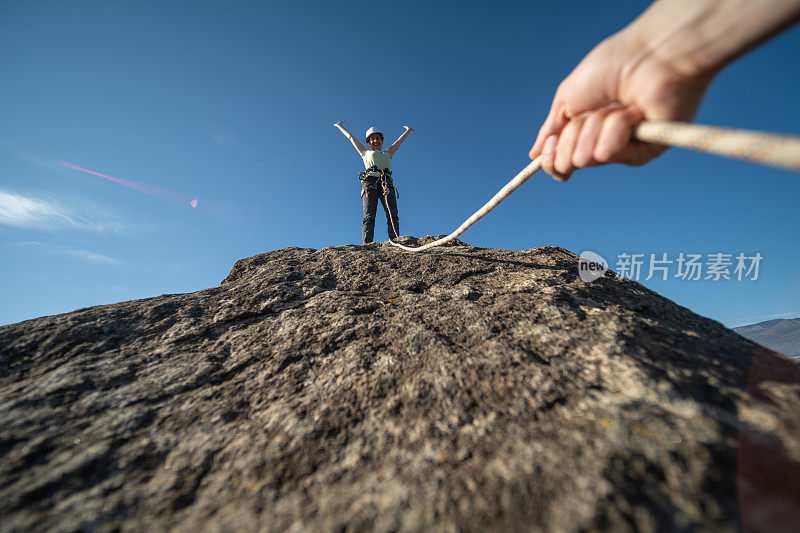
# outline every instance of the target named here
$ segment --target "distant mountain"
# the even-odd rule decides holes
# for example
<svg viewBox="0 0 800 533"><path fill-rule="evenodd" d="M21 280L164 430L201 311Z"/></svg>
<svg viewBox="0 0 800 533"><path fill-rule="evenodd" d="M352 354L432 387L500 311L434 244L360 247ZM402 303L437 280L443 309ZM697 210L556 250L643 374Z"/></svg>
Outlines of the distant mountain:
<svg viewBox="0 0 800 533"><path fill-rule="evenodd" d="M746 338L771 349L796 359L800 359L800 318L794 318L792 319L779 319L766 321L750 325L737 327L732 329Z"/></svg>

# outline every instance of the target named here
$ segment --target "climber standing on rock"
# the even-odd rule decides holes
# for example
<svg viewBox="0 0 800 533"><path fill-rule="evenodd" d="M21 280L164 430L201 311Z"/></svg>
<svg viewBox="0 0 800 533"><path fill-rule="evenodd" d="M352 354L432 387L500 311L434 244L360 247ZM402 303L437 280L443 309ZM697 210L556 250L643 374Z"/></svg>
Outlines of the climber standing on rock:
<svg viewBox="0 0 800 533"><path fill-rule="evenodd" d="M344 121L333 124L349 139L362 158L365 166L365 171L360 173L361 183L361 193L363 210L362 229L362 240L364 244L373 242L375 218L379 199L386 213L388 234L391 240L399 236L399 218L397 208L396 193L391 175L391 159L413 128L404 125L405 130L389 149L382 150L384 135L374 127L370 127L365 134L365 140L370 149L365 148L354 135L343 126Z"/></svg>

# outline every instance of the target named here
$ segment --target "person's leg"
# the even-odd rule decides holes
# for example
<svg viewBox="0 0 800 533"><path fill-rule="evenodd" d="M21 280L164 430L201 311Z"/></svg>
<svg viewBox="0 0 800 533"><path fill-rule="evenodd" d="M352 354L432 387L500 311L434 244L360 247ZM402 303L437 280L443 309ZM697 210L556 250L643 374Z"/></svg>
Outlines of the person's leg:
<svg viewBox="0 0 800 533"><path fill-rule="evenodd" d="M363 211L362 228L362 244L373 242L375 218L379 194L377 190L366 188L367 182L362 185L362 207Z"/></svg>
<svg viewBox="0 0 800 533"><path fill-rule="evenodd" d="M388 189L388 194L385 198L383 193L380 198L382 204L387 218L387 232L390 239L398 238L400 229L398 212L394 187Z"/></svg>

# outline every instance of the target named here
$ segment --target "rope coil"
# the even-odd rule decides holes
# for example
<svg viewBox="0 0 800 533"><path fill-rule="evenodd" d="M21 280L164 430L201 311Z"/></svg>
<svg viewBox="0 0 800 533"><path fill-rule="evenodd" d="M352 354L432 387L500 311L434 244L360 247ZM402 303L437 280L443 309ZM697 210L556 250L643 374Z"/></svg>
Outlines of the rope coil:
<svg viewBox="0 0 800 533"><path fill-rule="evenodd" d="M668 146L676 146L787 169L800 172L800 136L784 136L738 129L713 127L673 121L643 121L635 127L632 136L634 140ZM436 241L415 248L404 246L389 239L391 244L406 251L416 252L442 245L455 239L498 205L541 168L541 157L537 157L510 181L484 205L450 234Z"/></svg>

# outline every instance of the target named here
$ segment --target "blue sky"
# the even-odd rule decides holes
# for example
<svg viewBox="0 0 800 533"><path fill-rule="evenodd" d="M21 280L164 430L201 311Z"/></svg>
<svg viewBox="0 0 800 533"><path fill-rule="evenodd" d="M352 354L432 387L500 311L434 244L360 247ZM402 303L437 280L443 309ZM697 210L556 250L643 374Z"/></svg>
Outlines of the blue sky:
<svg viewBox="0 0 800 533"><path fill-rule="evenodd" d="M342 119L359 136L372 124L384 130L389 145L408 123L415 129L393 160L402 235L448 234L528 163L527 153L560 81L598 41L625 25L646 7L646 2L193 2L4 2L0 6L0 254L1 324L98 305L168 293L192 292L219 284L237 259L287 246L322 247L360 242L361 211L357 173L364 168L354 148L331 124ZM639 279L647 286L691 310L731 326L800 315L800 252L797 239L800 174L675 149L643 168L612 166L580 171L565 185L539 174L461 238L469 244L517 250L546 245L599 253L614 267L620 253L667 254L672 260L680 253L762 255L758 280L693 281L674 278L674 264L668 281ZM797 26L734 63L715 80L696 119L699 123L800 134L800 30ZM60 165L59 161L139 184L136 188ZM376 222L376 240L387 239L382 211Z"/></svg>

